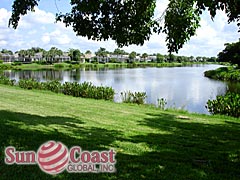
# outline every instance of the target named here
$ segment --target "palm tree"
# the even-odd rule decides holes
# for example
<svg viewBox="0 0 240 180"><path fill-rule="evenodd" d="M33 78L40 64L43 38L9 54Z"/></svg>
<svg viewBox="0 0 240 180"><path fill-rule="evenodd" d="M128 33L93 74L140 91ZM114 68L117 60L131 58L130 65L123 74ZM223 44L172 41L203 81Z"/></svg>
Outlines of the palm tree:
<svg viewBox="0 0 240 180"><path fill-rule="evenodd" d="M145 63L146 61L146 57L147 59L148 55L147 53L143 53L142 56L142 57L144 60Z"/></svg>
<svg viewBox="0 0 240 180"><path fill-rule="evenodd" d="M62 50L59 49L55 47L53 47L46 53L47 59L48 60L50 60L52 62L59 61L59 59L57 59L57 55L59 58L62 54L63 56L63 54Z"/></svg>
<svg viewBox="0 0 240 180"><path fill-rule="evenodd" d="M129 59L132 61L134 61L136 57L137 53L134 51L132 51L129 55Z"/></svg>
<svg viewBox="0 0 240 180"><path fill-rule="evenodd" d="M91 54L93 53L89 50L88 50L84 53L87 54Z"/></svg>
<svg viewBox="0 0 240 180"><path fill-rule="evenodd" d="M22 50L18 51L18 56L19 56L21 61L25 62L25 58L27 54L26 51L27 50Z"/></svg>
<svg viewBox="0 0 240 180"><path fill-rule="evenodd" d="M101 59L105 59L106 60L105 58L107 57L107 52L105 48L100 47L96 53L95 53L98 58L97 59L99 63L99 57L101 57Z"/></svg>
<svg viewBox="0 0 240 180"><path fill-rule="evenodd" d="M125 51L118 48L114 50L113 54L117 55L118 62L119 60L119 54L121 57L121 59L123 54L124 56L125 52Z"/></svg>

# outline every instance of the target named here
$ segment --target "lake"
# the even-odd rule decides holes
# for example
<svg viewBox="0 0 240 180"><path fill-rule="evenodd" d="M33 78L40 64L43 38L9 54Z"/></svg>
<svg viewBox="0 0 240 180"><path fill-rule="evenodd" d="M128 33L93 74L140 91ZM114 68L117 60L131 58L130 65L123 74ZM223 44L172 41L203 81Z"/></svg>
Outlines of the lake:
<svg viewBox="0 0 240 180"><path fill-rule="evenodd" d="M166 99L167 103L166 107L185 109L190 112L194 112L208 114L208 112L205 106L208 99L213 99L218 95L226 93L227 89L236 90L236 87L240 88L240 84L228 83L209 79L203 76L204 71L218 68L221 65L194 65L185 67L157 68L152 67L146 68L135 68L109 69L105 68L96 70L87 69L61 70L50 70L32 71L28 70L18 71L5 71L4 74L12 79L16 79L17 81L21 78L33 78L39 81L58 80L62 82L85 82L83 81L91 82L95 85L112 86L116 93L115 98L115 102L120 102L121 98L120 93L125 91L138 92L146 92L147 96L146 103L156 105L159 98L163 98Z"/></svg>

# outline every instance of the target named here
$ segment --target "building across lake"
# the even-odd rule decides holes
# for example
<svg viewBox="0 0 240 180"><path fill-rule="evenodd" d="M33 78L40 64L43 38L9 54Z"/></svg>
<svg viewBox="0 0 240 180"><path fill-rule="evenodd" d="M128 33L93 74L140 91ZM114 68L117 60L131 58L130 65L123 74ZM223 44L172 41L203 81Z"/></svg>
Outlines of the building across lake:
<svg viewBox="0 0 240 180"><path fill-rule="evenodd" d="M42 61L59 62L65 62L70 61L72 60L68 53L69 52L63 52L62 55L49 56L45 56L43 52L39 52L32 55L24 55L17 53L12 54L8 53L0 53L0 60L3 60L4 63L20 62L27 63ZM108 54L104 56L98 56L94 54L82 54L80 58L80 62L82 63L89 62L96 62L103 63L114 62L119 63L130 62L156 62L157 60L157 56L149 56L146 58L142 58L141 56L137 56L133 59L129 59L129 55L125 54L120 55L114 54Z"/></svg>

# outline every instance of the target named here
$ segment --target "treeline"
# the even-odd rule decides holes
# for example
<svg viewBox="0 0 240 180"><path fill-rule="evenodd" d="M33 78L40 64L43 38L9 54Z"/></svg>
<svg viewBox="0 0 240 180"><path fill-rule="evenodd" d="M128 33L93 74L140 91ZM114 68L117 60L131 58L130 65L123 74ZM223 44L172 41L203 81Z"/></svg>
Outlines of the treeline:
<svg viewBox="0 0 240 180"><path fill-rule="evenodd" d="M168 55L164 55L160 53L155 53L151 54L145 53L147 52L140 53L133 51L129 53L123 50L118 48L111 52L101 46L96 52L92 52L88 49L85 53L78 49L70 48L66 53L60 49L53 47L48 50L38 47L32 47L32 48L24 50L23 49L15 52L10 51L12 50L2 49L0 52L0 60L3 59L4 55L9 55L16 56L22 61L32 61L36 60L38 61L42 60L54 62L68 61L68 60L72 61L81 62L94 62L92 61L98 62L104 59L105 61L110 62L119 62L119 60L126 62L133 62L137 61L142 62L156 62L160 63L165 62L180 62L178 63L185 62L216 62L218 58L214 57L205 57L197 56L199 57L190 56L186 56Z"/></svg>

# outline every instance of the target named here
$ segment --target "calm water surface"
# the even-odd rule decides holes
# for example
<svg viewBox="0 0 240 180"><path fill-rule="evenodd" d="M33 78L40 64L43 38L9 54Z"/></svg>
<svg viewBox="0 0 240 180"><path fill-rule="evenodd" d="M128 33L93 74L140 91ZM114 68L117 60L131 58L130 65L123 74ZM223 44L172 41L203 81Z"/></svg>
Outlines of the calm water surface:
<svg viewBox="0 0 240 180"><path fill-rule="evenodd" d="M99 85L110 86L114 88L116 92L115 101L120 102L121 100L120 93L124 91L141 92L147 92L147 103L152 104L157 104L157 99L162 98L167 99L167 107L183 108L191 112L195 112L208 114L205 106L208 99L214 99L217 95L224 94L228 88L236 90L235 87L240 87L240 84L227 84L229 83L209 79L203 76L204 71L221 67L218 65L196 65L191 67L156 68L115 69L113 70L106 69L92 70L79 69L67 71L60 70L26 71L5 71L5 75L13 79L19 80L21 78L34 78L40 81L46 81L56 79L62 82L82 82L86 81L91 82L95 85Z"/></svg>

